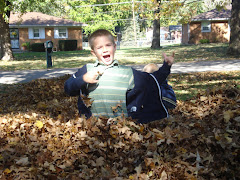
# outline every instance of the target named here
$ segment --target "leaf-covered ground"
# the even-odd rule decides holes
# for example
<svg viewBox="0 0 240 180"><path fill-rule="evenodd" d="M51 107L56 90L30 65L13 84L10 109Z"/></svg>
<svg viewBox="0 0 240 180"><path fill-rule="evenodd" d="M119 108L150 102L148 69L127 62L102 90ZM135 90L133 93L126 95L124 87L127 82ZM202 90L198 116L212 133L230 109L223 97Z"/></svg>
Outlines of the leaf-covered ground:
<svg viewBox="0 0 240 180"><path fill-rule="evenodd" d="M240 125L240 91L234 83L221 85L213 88L186 101L179 101L176 109L171 112L172 118L153 122L149 124L136 124L133 120L122 117L114 119L94 118L87 120L78 116L76 103L78 98L66 96L63 91L63 85L68 76L44 80L36 80L29 83L13 85L1 89L0 102L0 179L114 179L118 180L125 179L201 179L240 179L240 165L239 167L240 153L239 129Z"/></svg>

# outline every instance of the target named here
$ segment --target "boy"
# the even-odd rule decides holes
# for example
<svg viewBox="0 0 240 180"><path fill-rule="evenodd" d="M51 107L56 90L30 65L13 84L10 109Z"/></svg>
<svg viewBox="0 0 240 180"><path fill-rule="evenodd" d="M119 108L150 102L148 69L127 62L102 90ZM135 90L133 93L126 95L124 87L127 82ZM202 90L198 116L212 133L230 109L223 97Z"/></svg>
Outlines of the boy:
<svg viewBox="0 0 240 180"><path fill-rule="evenodd" d="M155 112L151 110L152 103L151 103L146 99L149 88L147 88L148 81L154 81L148 73L138 71L129 67L120 65L114 58L116 46L114 38L110 32L104 29L100 29L92 33L89 39L89 44L91 48L91 53L98 58L94 64L86 64L81 68L71 77L65 82L65 91L68 95L73 96L79 95L78 104L79 113L84 115L88 118L92 116L99 116L114 117L122 115L129 116L134 119L138 119L138 122L143 123L167 117L163 107L159 103L159 108L154 108ZM163 66L157 71L153 73L157 80L160 84L166 82L166 79L170 72L170 68L173 62L173 57L166 57ZM83 102L81 98L82 94L89 97L93 102L91 107L87 107ZM146 116L153 116L150 118Z"/></svg>
<svg viewBox="0 0 240 180"><path fill-rule="evenodd" d="M141 82L145 85L141 85L144 89L144 93L139 93L136 97L136 101L141 102L142 106L138 107L138 110L134 112L133 110L128 111L128 115L134 119L138 119L138 123L147 123L155 120L159 120L168 116L169 118L168 109L172 109L176 107L176 97L172 87L168 84L166 79L160 79L166 77L170 72L170 68L174 61L174 57L175 53L173 52L172 56L166 56L165 52L163 55L164 62L163 66L159 68L157 64L151 63L146 65L143 69ZM136 78L140 74L134 73ZM141 94L145 95L140 98ZM139 88L134 87L135 90ZM137 71L134 68L133 71Z"/></svg>

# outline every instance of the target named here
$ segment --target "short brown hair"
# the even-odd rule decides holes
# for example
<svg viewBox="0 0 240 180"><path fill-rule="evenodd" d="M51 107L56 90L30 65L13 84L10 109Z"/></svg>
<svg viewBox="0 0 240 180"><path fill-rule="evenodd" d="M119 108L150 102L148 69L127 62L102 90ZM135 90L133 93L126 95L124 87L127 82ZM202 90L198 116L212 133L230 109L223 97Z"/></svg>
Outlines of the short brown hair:
<svg viewBox="0 0 240 180"><path fill-rule="evenodd" d="M144 72L152 73L158 70L159 69L158 65L153 63L150 63L146 65L143 69Z"/></svg>
<svg viewBox="0 0 240 180"><path fill-rule="evenodd" d="M99 29L95 31L90 35L89 40L89 44L92 50L94 49L94 40L98 37L104 36L108 36L110 40L111 40L113 44L115 44L114 35L113 37L112 33L107 30L103 29Z"/></svg>

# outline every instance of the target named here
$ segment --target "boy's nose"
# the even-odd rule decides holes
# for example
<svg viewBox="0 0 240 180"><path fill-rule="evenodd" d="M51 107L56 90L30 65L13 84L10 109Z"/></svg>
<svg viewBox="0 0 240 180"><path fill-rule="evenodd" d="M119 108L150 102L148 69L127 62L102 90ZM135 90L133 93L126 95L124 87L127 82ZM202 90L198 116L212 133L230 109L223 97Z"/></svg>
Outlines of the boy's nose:
<svg viewBox="0 0 240 180"><path fill-rule="evenodd" d="M103 49L104 52L107 51L107 47L104 46Z"/></svg>

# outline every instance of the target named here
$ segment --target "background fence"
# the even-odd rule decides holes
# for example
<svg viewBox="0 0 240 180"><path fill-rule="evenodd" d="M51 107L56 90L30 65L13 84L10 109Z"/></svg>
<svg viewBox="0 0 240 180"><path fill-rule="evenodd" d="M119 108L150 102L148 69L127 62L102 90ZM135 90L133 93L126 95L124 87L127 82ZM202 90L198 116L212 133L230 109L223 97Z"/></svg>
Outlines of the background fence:
<svg viewBox="0 0 240 180"><path fill-rule="evenodd" d="M152 41L146 40L137 40L136 42L134 41L118 41L116 42L117 48L117 49L124 48L128 48L126 47L132 48L149 47L151 47L152 43ZM161 40L160 43L161 46L165 46L177 44L181 44L181 40ZM82 45L83 45L83 49L88 49L90 48L88 44L88 42L83 42Z"/></svg>

